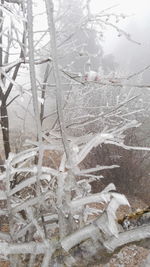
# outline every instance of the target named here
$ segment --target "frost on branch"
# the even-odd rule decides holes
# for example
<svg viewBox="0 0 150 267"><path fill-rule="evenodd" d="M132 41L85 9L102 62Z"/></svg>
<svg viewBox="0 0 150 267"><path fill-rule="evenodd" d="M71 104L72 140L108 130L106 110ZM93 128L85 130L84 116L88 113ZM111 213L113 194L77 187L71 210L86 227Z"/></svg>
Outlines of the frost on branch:
<svg viewBox="0 0 150 267"><path fill-rule="evenodd" d="M9 224L10 231L7 235L0 232L0 239L4 242L3 247L7 248L7 254L15 254L30 253L35 247L35 254L45 254L48 248L51 248L52 253L51 258L52 263L55 256L55 249L59 249L65 263L67 260L60 247L58 242L60 241L63 249L69 252L73 256L70 250L84 243L88 239L92 241L93 253L97 251L97 245L99 241L103 244L103 249L108 246L107 241L114 236L120 240L120 229L117 223L116 212L119 205L130 205L124 195L114 192L116 189L114 184L110 184L101 192L94 194L91 193L90 179L95 179L95 172L110 167L108 166L97 166L93 168L85 170L74 170L78 174L85 175L90 174L90 177L85 177L75 184L70 183L66 185L66 182L70 176L69 170L66 168L67 164L66 157L62 156L59 170L49 167L42 167L40 179L40 195L36 195L34 191L37 182L36 178L38 167L34 163L34 157L39 152L39 147L34 147L15 154L11 154L5 164L5 171L0 178L3 183L3 187L0 192L1 200L6 200L7 204L2 211L5 216L11 216L14 225ZM59 214L61 208L61 216L67 225L69 216L71 217L73 229L68 235L60 239L59 232L59 227L63 227L59 219ZM112 135L102 134L93 144L99 144L99 141L114 137ZM93 203L104 203L105 209L101 210L95 209L90 206ZM17 183L10 187L9 184L13 179L17 172ZM66 199L66 194L69 189L74 193L70 199ZM80 144L78 149L72 150L80 154ZM45 140L41 148L47 148ZM57 184L58 178L61 182L57 189ZM0 243L2 255L5 252ZM92 141L87 141L87 147L93 147L88 145ZM11 236L13 236L13 244L11 244ZM91 221L90 216L94 214L94 217ZM113 168L119 166L109 166ZM39 202L40 204L40 214L39 211ZM51 136L48 137L50 142ZM56 143L56 149L58 144ZM102 247L99 245L99 249ZM74 260L77 260L75 256ZM54 138L52 137L54 143ZM54 241L52 241L54 236ZM58 241L55 239L57 237Z"/></svg>

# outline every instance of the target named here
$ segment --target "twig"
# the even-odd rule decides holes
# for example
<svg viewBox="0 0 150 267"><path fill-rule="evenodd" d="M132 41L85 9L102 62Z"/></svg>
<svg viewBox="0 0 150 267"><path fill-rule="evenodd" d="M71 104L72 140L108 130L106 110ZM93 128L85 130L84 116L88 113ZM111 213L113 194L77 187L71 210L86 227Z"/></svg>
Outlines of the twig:
<svg viewBox="0 0 150 267"><path fill-rule="evenodd" d="M127 77L127 81L128 80L134 77L135 76L136 76L142 73L148 69L150 68L150 65L147 66L139 71L135 73L134 73L131 75Z"/></svg>

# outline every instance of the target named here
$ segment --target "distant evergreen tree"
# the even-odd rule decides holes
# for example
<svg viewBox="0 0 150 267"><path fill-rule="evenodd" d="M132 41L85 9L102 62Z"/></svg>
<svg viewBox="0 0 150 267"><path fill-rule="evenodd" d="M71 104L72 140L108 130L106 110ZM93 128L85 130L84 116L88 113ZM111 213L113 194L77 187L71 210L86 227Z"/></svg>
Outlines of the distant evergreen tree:
<svg viewBox="0 0 150 267"><path fill-rule="evenodd" d="M61 64L71 71L79 72L84 73L85 69L86 62L90 59L90 63L93 70L97 71L101 64L101 60L103 55L103 51L100 41L101 43L100 37L95 29L88 23L84 13L83 1L79 0L74 0L70 2L69 0L63 0L62 7L62 11L63 15L60 20L58 24L58 46L60 46L60 57Z"/></svg>

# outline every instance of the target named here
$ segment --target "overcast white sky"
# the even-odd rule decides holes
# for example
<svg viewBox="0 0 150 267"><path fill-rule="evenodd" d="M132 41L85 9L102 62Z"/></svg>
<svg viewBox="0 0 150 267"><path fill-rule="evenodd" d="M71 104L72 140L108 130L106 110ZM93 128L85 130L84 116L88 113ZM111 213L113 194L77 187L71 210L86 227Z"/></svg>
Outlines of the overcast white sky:
<svg viewBox="0 0 150 267"><path fill-rule="evenodd" d="M149 7L150 9L150 1L148 0L91 0L91 6L93 11L96 12L101 9L106 8L110 6L116 5L118 6L114 9L117 10L118 10L122 12L133 13L139 15L146 12Z"/></svg>
<svg viewBox="0 0 150 267"><path fill-rule="evenodd" d="M140 38L140 32L144 31L145 28L147 23L147 18L150 17L150 0L91 0L91 7L93 12L97 12L100 10L113 6L112 11L114 13L123 13L131 16L125 20L121 21L118 25L120 27L125 30L126 30L134 36L134 26L139 27L139 36L136 38ZM109 29L106 34L105 51L109 53L113 51L117 43L121 41L117 39L115 32L110 29ZM136 40L141 42L143 41L141 40Z"/></svg>

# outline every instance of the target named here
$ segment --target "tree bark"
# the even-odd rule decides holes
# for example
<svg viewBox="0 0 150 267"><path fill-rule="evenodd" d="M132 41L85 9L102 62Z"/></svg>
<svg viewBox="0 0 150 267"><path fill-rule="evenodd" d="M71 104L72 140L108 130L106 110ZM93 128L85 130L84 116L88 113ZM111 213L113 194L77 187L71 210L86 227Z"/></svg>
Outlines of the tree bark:
<svg viewBox="0 0 150 267"><path fill-rule="evenodd" d="M11 150L10 146L9 131L9 123L8 114L6 102L2 99L0 111L1 115L1 126L3 138L3 142L5 154L6 159L7 159Z"/></svg>

